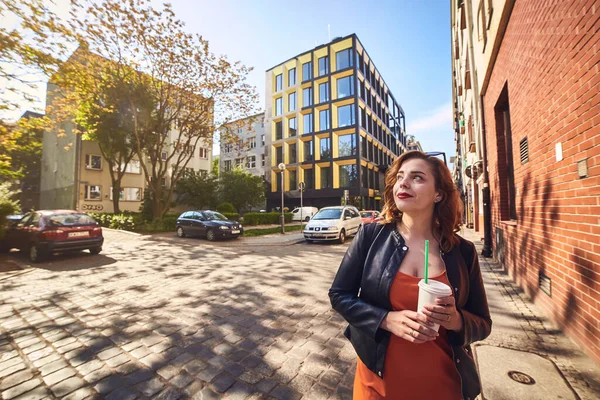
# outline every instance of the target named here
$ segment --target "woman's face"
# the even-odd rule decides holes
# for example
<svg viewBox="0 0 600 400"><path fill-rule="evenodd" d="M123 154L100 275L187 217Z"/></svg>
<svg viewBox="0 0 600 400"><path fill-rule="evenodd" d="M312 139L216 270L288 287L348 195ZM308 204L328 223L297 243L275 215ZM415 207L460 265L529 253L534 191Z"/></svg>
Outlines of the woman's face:
<svg viewBox="0 0 600 400"><path fill-rule="evenodd" d="M435 180L432 169L428 163L424 160L415 158L405 161L401 166L397 174L395 183L393 189L393 193L396 206L401 212L405 213L432 212L435 202L439 201L440 197L435 188Z"/></svg>

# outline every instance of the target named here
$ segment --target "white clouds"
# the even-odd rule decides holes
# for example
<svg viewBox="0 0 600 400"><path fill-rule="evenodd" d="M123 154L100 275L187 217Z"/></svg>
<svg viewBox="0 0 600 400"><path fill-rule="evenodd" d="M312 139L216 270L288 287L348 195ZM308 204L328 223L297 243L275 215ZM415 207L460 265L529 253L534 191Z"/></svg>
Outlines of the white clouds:
<svg viewBox="0 0 600 400"><path fill-rule="evenodd" d="M437 108L425 113L425 116L409 122L406 130L408 135L415 135L418 139L418 134L430 132L433 130L439 130L440 128L451 131L453 126L452 117L452 104L449 102Z"/></svg>

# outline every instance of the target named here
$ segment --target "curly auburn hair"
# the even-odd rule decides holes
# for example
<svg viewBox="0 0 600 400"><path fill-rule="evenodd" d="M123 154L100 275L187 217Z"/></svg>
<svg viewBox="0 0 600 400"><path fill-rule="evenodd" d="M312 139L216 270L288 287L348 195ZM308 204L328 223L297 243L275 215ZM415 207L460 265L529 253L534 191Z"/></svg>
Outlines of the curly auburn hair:
<svg viewBox="0 0 600 400"><path fill-rule="evenodd" d="M396 176L403 163L412 159L422 159L429 164L433 172L436 190L442 197L440 201L435 204L433 214L433 227L434 235L438 230L441 234L441 238L438 238L442 250L446 252L459 243L459 239L456 235L462 224L463 204L457 188L452 179L451 173L445 164L439 159L419 151L409 151L400 156L387 171L385 179L384 206L382 210L380 223L385 224L402 221L402 212L397 208L393 194L393 188L397 180Z"/></svg>

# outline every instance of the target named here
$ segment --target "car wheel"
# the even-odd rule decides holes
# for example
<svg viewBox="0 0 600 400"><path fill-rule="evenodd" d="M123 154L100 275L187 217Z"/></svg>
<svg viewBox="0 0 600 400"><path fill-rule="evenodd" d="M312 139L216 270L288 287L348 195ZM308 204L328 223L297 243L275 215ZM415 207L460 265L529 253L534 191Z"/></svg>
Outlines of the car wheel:
<svg viewBox="0 0 600 400"><path fill-rule="evenodd" d="M308 215L305 219L306 222L309 222L310 221L310 217Z"/></svg>
<svg viewBox="0 0 600 400"><path fill-rule="evenodd" d="M339 240L338 238L340 244L343 244L345 242L346 238L345 230L343 229L342 229L339 236Z"/></svg>
<svg viewBox="0 0 600 400"><path fill-rule="evenodd" d="M214 241L215 239L215 234L213 230L211 229L206 232L206 239L210 241Z"/></svg>
<svg viewBox="0 0 600 400"><path fill-rule="evenodd" d="M184 238L186 235L183 228L180 226L178 227L177 228L177 236L180 238Z"/></svg>
<svg viewBox="0 0 600 400"><path fill-rule="evenodd" d="M32 244L29 249L29 258L31 262L36 263L40 262L43 258L43 254L36 244Z"/></svg>
<svg viewBox="0 0 600 400"><path fill-rule="evenodd" d="M100 253L102 251L102 247L100 246L92 248L89 249L89 250L92 255L96 255Z"/></svg>

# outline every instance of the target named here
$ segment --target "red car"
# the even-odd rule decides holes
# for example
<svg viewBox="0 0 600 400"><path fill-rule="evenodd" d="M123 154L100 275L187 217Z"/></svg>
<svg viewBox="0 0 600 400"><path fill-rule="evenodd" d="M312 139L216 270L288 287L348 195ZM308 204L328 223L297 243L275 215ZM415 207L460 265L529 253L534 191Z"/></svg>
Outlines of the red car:
<svg viewBox="0 0 600 400"><path fill-rule="evenodd" d="M38 262L56 252L83 250L88 249L93 255L101 252L104 239L101 228L93 218L83 212L68 210L53 210L51 211L38 211L27 213L18 221L14 222L8 227L5 237L0 242L0 252L7 252L14 247L23 251L27 251L32 262Z"/></svg>
<svg viewBox="0 0 600 400"><path fill-rule="evenodd" d="M362 210L364 211L360 211L360 213L361 219L363 224L368 223L375 222L379 216L380 212L373 210Z"/></svg>

